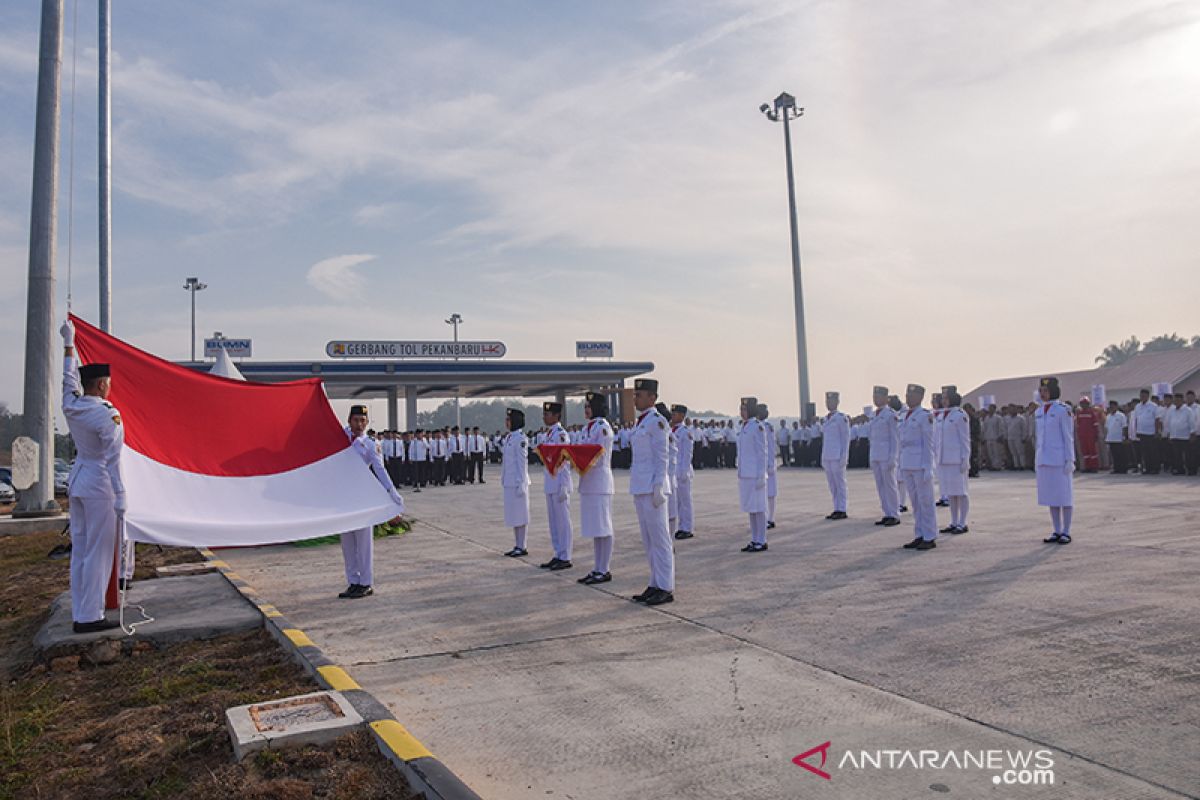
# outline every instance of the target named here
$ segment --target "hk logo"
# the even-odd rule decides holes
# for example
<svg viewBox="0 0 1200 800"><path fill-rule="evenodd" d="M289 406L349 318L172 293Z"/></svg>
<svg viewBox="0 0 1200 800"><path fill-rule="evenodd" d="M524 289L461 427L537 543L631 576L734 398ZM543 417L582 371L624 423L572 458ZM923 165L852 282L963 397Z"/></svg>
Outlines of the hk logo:
<svg viewBox="0 0 1200 800"><path fill-rule="evenodd" d="M830 740L822 744L796 756L791 760L795 764L826 780L831 780L831 775L823 770L826 763L828 750L831 745ZM820 753L820 766L814 766L805 760Z"/></svg>

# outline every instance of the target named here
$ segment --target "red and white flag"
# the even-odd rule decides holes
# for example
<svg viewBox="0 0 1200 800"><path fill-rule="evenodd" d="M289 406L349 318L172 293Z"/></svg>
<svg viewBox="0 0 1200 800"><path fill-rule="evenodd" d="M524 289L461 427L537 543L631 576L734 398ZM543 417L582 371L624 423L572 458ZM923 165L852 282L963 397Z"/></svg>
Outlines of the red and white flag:
<svg viewBox="0 0 1200 800"><path fill-rule="evenodd" d="M72 316L80 362L112 364L112 389L109 401L116 407L126 428L122 467L128 500L127 535L136 541L185 546L225 546L281 543L367 527L395 517L401 511L352 447L317 378L278 384L244 382L199 372L167 362L127 344Z"/></svg>

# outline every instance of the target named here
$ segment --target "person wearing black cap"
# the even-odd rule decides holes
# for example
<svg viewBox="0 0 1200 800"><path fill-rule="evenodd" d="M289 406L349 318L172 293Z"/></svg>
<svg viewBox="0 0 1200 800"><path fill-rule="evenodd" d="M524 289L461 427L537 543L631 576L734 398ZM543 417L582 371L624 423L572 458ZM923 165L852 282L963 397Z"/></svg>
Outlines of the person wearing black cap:
<svg viewBox="0 0 1200 800"><path fill-rule="evenodd" d="M898 509L900 513L908 513L907 498L907 488L899 464L899 443L897 437L896 458L897 465L896 472L896 478ZM908 410L905 404L899 399L898 395L891 395L888 400L888 406L897 414L897 426Z"/></svg>
<svg viewBox="0 0 1200 800"><path fill-rule="evenodd" d="M907 411L901 416L899 435L900 444L899 466L904 478L908 495L912 504L915 538L903 546L905 549L928 550L936 548L937 528L933 478L935 467L933 440L934 425L932 413L920 406L925 394L924 387L914 384L908 384L906 398Z"/></svg>
<svg viewBox="0 0 1200 800"><path fill-rule="evenodd" d="M755 416L763 427L767 440L767 505L766 528L770 530L776 528L775 515L777 495L777 467L775 461L774 453L771 449L771 443L775 441L774 429L769 420L769 407L765 404L760 403L756 405Z"/></svg>
<svg viewBox="0 0 1200 800"><path fill-rule="evenodd" d="M1061 391L1057 377L1046 377L1041 379L1039 386L1040 404L1035 414L1036 434L1036 447L1035 458L1038 504L1049 507L1053 528L1052 534L1043 541L1047 543L1070 544L1073 509L1073 478L1075 463L1074 425L1070 408L1060 400Z"/></svg>
<svg viewBox="0 0 1200 800"><path fill-rule="evenodd" d="M823 438L821 456L821 464L826 476L832 498L834 510L825 518L831 520L847 519L848 506L846 469L848 463L850 440L850 418L838 409L840 397L838 392L826 392L825 396L828 413L823 422L822 429Z"/></svg>
<svg viewBox="0 0 1200 800"><path fill-rule="evenodd" d="M119 411L107 401L111 386L111 368L106 364L76 365L73 324L69 320L59 329L64 341L63 412L78 453L69 479L71 552L69 580L74 633L86 633L116 628L119 623L105 618L105 595L112 570L120 529L120 520L126 509L126 498L121 469L121 455L124 439L124 431Z"/></svg>
<svg viewBox="0 0 1200 800"><path fill-rule="evenodd" d="M525 414L521 409L510 408L506 410L506 427L508 431L502 442L501 485L503 493L505 525L513 528L515 541L512 549L504 554L510 557L521 557L527 555L526 542L529 519L529 503L528 488L531 482L528 473L528 440L523 430L525 423Z"/></svg>
<svg viewBox="0 0 1200 800"><path fill-rule="evenodd" d="M675 504L677 510L678 520L674 536L675 540L693 538L694 515L692 501L692 480L694 476L694 433L693 428L685 423L688 410L686 406L676 404L671 406L671 436L674 441L678 455L673 484Z"/></svg>
<svg viewBox="0 0 1200 800"><path fill-rule="evenodd" d="M951 515L950 525L942 529L942 533L963 534L968 532L967 518L969 509L968 478L971 451L970 436L970 421L966 413L961 407L961 397L954 387L944 387L943 399L947 407L943 416L940 435L937 444L936 459L941 491L947 497Z"/></svg>
<svg viewBox="0 0 1200 800"><path fill-rule="evenodd" d="M614 432L606 417L608 410L607 398L601 393L588 391L585 399L584 412L588 421L580 433L580 443L599 445L602 449L596 461L579 479L579 489L581 509L581 537L592 539L594 550L594 569L577 582L589 585L608 582L612 579L610 568L613 550L612 499L615 491L611 465Z"/></svg>
<svg viewBox="0 0 1200 800"><path fill-rule="evenodd" d="M675 585L674 553L668 519L667 498L670 491L669 464L669 435L667 423L654 409L658 394L658 382L654 379L636 378L633 400L638 417L631 439L630 493L633 497L641 534L651 572L651 581L646 590L631 599L653 606L672 602Z"/></svg>
<svg viewBox="0 0 1200 800"><path fill-rule="evenodd" d="M899 418L891 406L887 386L874 386L873 401L875 405L875 413L868 424L869 460L881 505L882 518L874 524L888 527L900 524L899 515L899 500L897 476L897 464L899 453Z"/></svg>
<svg viewBox="0 0 1200 800"><path fill-rule="evenodd" d="M337 596L344 599L359 599L373 594L373 526L341 533L340 538L348 587ZM366 405L352 405L344 430L352 446L397 507L397 515L390 520L391 525L399 523L404 510L404 503L388 476L379 450L374 441L366 435L368 420L368 409Z"/></svg>
<svg viewBox="0 0 1200 800"><path fill-rule="evenodd" d="M741 397L740 406L741 423L737 436L737 465L740 507L749 517L751 540L741 551L746 552L761 552L768 549L766 538L768 502L767 493L768 473L768 461L771 457L771 446L765 430L756 415L758 404L756 396Z"/></svg>
<svg viewBox="0 0 1200 800"><path fill-rule="evenodd" d="M544 569L556 571L572 568L573 533L570 512L570 501L573 490L572 471L569 461L563 459L554 475L544 469L544 491L547 507L551 542L554 554L548 562L538 565ZM543 421L548 430L543 443L565 445L570 443L570 437L561 424L562 404L555 402L544 402L543 407Z"/></svg>

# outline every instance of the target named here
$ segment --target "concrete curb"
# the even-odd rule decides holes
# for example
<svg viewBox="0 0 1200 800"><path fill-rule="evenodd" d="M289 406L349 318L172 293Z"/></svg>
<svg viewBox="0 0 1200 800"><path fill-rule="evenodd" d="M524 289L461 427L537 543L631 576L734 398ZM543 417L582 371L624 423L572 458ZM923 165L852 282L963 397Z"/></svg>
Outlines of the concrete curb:
<svg viewBox="0 0 1200 800"><path fill-rule="evenodd" d="M410 734L388 709L355 681L348 672L327 658L319 647L300 629L291 623L272 605L264 600L254 588L209 549L199 547L199 552L214 567L262 614L264 627L305 669L322 688L340 692L363 718L380 751L400 770L412 788L427 800L483 800L441 762L418 740Z"/></svg>

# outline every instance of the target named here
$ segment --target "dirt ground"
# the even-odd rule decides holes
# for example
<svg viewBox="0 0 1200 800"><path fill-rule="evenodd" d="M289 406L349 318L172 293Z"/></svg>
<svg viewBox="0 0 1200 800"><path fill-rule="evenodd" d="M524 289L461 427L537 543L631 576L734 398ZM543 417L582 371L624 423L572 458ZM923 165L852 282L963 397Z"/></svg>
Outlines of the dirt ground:
<svg viewBox="0 0 1200 800"><path fill-rule="evenodd" d="M51 600L67 586L67 560L51 561L45 555L62 539L56 530L39 534L0 538L0 678L0 800L35 798L234 798L298 800L305 798L412 798L402 777L383 757L368 734L361 730L328 746L264 752L235 765L223 714L229 706L314 691L317 687L265 632L258 631L179 645L162 650L137 651L113 664L94 666L72 657L46 665L36 660L30 644ZM196 551L139 546L139 576L152 574L158 564L198 560Z"/></svg>

